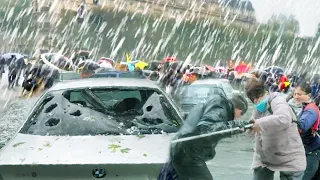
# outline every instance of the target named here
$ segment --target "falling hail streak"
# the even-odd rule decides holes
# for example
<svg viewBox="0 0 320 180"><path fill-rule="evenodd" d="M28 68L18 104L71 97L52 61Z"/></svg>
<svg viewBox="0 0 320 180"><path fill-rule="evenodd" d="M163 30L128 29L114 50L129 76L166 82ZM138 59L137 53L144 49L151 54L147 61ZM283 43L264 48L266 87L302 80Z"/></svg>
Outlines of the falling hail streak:
<svg viewBox="0 0 320 180"><path fill-rule="evenodd" d="M4 105L3 109L5 109L11 100L13 92L12 90L9 94L9 95Z"/></svg>

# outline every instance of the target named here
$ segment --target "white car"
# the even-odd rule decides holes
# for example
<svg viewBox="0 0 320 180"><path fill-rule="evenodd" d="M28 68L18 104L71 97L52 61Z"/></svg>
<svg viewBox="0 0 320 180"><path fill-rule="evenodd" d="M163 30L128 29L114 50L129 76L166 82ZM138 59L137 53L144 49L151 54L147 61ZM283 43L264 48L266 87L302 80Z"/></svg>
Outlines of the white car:
<svg viewBox="0 0 320 180"><path fill-rule="evenodd" d="M225 96L229 98L235 93L237 93L231 86L229 81L225 79L207 79L203 80L197 80L192 83L192 84L181 87L174 97L175 100L179 105L184 116L185 117L194 106L200 103L206 102L211 94L219 94Z"/></svg>
<svg viewBox="0 0 320 180"><path fill-rule="evenodd" d="M164 92L152 81L144 79L100 78L96 79L85 79L61 82L55 85L41 96L26 120L16 135L0 150L0 180L31 180L35 179L44 180L78 180L83 179L138 180L157 179L162 166L168 159L170 141L182 123L182 117L177 108Z"/></svg>
<svg viewBox="0 0 320 180"><path fill-rule="evenodd" d="M225 79L206 79L204 80L198 80L192 83L192 85L200 85L213 86L217 86L222 88L224 92L227 96L228 97L230 97L234 94L232 93L236 93L236 92L232 87L229 80Z"/></svg>
<svg viewBox="0 0 320 180"><path fill-rule="evenodd" d="M59 73L59 77L58 75L56 81L58 82L65 81L69 81L79 79L81 79L81 75L78 73L74 71L60 71Z"/></svg>

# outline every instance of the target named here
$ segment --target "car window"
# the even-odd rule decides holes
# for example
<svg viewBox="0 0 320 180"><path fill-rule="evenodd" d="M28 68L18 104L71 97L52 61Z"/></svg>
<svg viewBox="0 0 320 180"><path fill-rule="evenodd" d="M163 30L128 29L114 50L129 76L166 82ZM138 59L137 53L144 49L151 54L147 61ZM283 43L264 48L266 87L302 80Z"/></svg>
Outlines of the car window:
<svg viewBox="0 0 320 180"><path fill-rule="evenodd" d="M169 133L177 132L181 123L181 119L176 110L166 97L161 91L150 89L124 89L110 88L98 89L91 88L89 89L67 90L48 92L41 98L37 106L21 129L20 133L26 134L59 136L64 135L76 136L91 135L130 135L160 133L164 132Z"/></svg>
<svg viewBox="0 0 320 180"><path fill-rule="evenodd" d="M61 80L70 80L77 79L81 79L81 78L80 74L76 73L61 73Z"/></svg>
<svg viewBox="0 0 320 180"><path fill-rule="evenodd" d="M205 102L210 95L211 94L220 94L225 95L225 93L222 88L217 87L219 86L207 85L190 85L192 86L187 86L182 90L181 97L181 104L197 104L203 102Z"/></svg>
<svg viewBox="0 0 320 180"><path fill-rule="evenodd" d="M175 98L175 100L180 107L184 112L187 112L191 110L196 104L203 103L207 101L211 94L219 94L225 96L227 96L226 95L223 89L220 87L216 85L211 85L191 85L183 87L180 93Z"/></svg>
<svg viewBox="0 0 320 180"><path fill-rule="evenodd" d="M92 78L101 78L112 77L116 77L119 75L115 74L95 74L90 77Z"/></svg>
<svg viewBox="0 0 320 180"><path fill-rule="evenodd" d="M103 74L105 75L101 75L101 77L118 77L118 74Z"/></svg>
<svg viewBox="0 0 320 180"><path fill-rule="evenodd" d="M119 76L121 78L130 78L134 77L132 73L120 73Z"/></svg>
<svg viewBox="0 0 320 180"><path fill-rule="evenodd" d="M221 83L221 85L226 94L232 94L233 93L233 89L230 83Z"/></svg>
<svg viewBox="0 0 320 180"><path fill-rule="evenodd" d="M123 73L113 73L107 74L109 73L104 74L100 73L102 74L95 74L90 77L91 78L103 78L110 77L117 78L115 77L124 78L140 78L139 74L138 74L134 72L125 72Z"/></svg>
<svg viewBox="0 0 320 180"><path fill-rule="evenodd" d="M69 100L70 102L75 104L84 106L93 107L90 103L83 95L83 91L79 91L81 90L77 91L70 91L69 96Z"/></svg>
<svg viewBox="0 0 320 180"><path fill-rule="evenodd" d="M141 95L139 90L118 90L116 89L114 90L107 91L103 90L97 90L93 92L105 105L110 106L114 105L118 102L125 99L132 98L136 99L140 101L142 100Z"/></svg>
<svg viewBox="0 0 320 180"><path fill-rule="evenodd" d="M183 92L185 98L206 98L208 95L210 91L210 87L202 86L203 87L199 86L190 86L186 88L185 88Z"/></svg>
<svg viewBox="0 0 320 180"><path fill-rule="evenodd" d="M83 100L82 95L81 97L81 92L79 91L74 91L70 93L70 100L71 102L76 101Z"/></svg>
<svg viewBox="0 0 320 180"><path fill-rule="evenodd" d="M137 74L134 72L129 72L127 73L120 73L119 76L121 78L138 78L139 77L138 74Z"/></svg>

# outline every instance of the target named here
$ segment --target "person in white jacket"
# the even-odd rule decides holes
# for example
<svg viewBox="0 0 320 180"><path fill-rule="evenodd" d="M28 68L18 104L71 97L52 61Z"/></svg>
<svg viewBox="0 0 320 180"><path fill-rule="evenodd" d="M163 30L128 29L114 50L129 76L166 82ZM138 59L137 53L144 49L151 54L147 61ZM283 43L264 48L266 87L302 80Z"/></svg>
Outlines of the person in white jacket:
<svg viewBox="0 0 320 180"><path fill-rule="evenodd" d="M254 175L253 180L274 180L274 172L280 172L280 180L302 180L304 172L306 168L306 160L304 147L299 134L294 113L284 97L279 95L278 93L269 93L265 91L265 88L262 82L253 79L247 83L245 90L247 97L252 101L255 106L252 116L254 120L252 130L255 134L255 149L253 159L252 168L254 171Z"/></svg>

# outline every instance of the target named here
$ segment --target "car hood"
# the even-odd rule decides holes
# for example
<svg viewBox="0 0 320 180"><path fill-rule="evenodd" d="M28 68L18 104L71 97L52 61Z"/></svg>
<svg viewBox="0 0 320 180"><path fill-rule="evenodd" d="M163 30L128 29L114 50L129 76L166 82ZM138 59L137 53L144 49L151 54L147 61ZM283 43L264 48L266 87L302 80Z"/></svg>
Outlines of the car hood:
<svg viewBox="0 0 320 180"><path fill-rule="evenodd" d="M69 136L42 136L22 134L19 134L1 150L0 159L0 165L21 165L40 164L44 165L57 164L142 164L165 163L169 156L169 150L170 142L174 135L174 134L147 135L141 136L130 135L124 136Z"/></svg>

